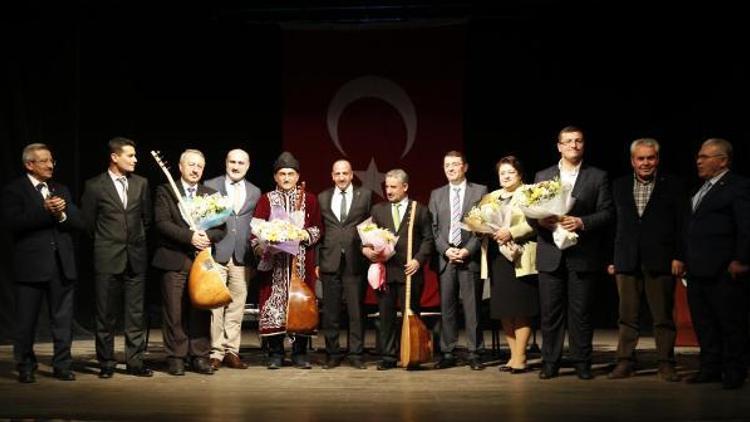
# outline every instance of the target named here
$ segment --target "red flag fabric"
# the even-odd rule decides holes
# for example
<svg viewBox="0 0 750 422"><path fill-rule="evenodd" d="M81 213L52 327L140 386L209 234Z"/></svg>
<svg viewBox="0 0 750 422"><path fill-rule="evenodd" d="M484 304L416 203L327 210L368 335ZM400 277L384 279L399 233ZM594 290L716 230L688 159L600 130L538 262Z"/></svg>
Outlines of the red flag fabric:
<svg viewBox="0 0 750 422"><path fill-rule="evenodd" d="M372 29L289 29L284 32L283 81L283 146L301 160L302 177L311 192L319 192L331 186L331 164L338 158L348 158L355 172L355 182L372 189L380 199L384 199L383 175L392 168L403 168L410 176L408 196L426 206L431 190L446 182L442 168L442 159L447 150L463 150L462 113L465 32L462 25L413 29L388 27ZM433 307L439 304L436 275L428 270L422 300L423 307ZM368 303L374 303L371 291L368 295Z"/></svg>

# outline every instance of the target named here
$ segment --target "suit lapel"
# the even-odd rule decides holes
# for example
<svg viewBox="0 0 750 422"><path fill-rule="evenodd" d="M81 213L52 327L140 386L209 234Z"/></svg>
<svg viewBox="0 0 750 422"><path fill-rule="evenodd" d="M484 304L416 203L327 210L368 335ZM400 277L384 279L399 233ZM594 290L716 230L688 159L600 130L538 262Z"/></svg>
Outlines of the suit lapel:
<svg viewBox="0 0 750 422"><path fill-rule="evenodd" d="M732 183L729 179L729 171L725 175L720 178L702 198L700 202L694 212L696 214L703 209L705 205L710 203L713 198L724 190L728 183ZM692 202L692 196L691 199Z"/></svg>
<svg viewBox="0 0 750 422"><path fill-rule="evenodd" d="M106 192L114 203L119 205L119 208L123 209L122 201L112 179L107 171L102 176L100 180L102 190ZM128 203L130 203L130 189L128 189Z"/></svg>
<svg viewBox="0 0 750 422"><path fill-rule="evenodd" d="M352 198L351 203L349 206L349 211L347 214L347 218L342 222L341 223L342 225L348 221L359 202L361 198L361 193L359 188L355 187L353 187Z"/></svg>
<svg viewBox="0 0 750 422"><path fill-rule="evenodd" d="M29 194L33 201L41 207L43 207L44 199L41 194L32 183L30 179L26 176L24 176L25 182L23 183L24 189ZM49 181L48 183L48 190L49 188Z"/></svg>
<svg viewBox="0 0 750 422"><path fill-rule="evenodd" d="M578 176L577 177L572 191L572 195L574 198L578 198L586 182L586 179L588 175L587 168L583 165L581 165ZM559 176L559 170L558 173Z"/></svg>

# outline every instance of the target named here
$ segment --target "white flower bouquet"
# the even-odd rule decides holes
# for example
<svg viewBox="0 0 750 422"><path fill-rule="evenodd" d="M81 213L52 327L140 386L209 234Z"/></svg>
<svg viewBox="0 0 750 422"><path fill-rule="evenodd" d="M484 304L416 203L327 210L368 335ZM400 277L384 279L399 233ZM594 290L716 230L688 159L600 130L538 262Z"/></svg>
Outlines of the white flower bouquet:
<svg viewBox="0 0 750 422"><path fill-rule="evenodd" d="M196 195L193 199L184 198L184 203L187 209L188 216L198 230L206 230L220 225L224 223L232 212L232 206L228 197L222 195L218 192L208 195Z"/></svg>
<svg viewBox="0 0 750 422"><path fill-rule="evenodd" d="M387 229L379 227L372 222L371 217L366 220L357 226L357 230L363 245L363 246L370 247L378 254L378 262L371 264L368 270L368 282L373 289L379 289L383 287L385 283L385 267L383 263L392 257L395 253L395 247L399 237L395 235Z"/></svg>
<svg viewBox="0 0 750 422"><path fill-rule="evenodd" d="M303 224L296 212L291 214L287 213L283 208L277 207L272 207L268 221L261 219L253 218L250 223L252 233L257 239L262 249L265 251L258 266L258 270L263 271L269 271L272 265L271 259L272 255L281 252L287 253L293 255L297 254L299 250L299 243L308 239L308 232L302 228Z"/></svg>
<svg viewBox="0 0 750 422"><path fill-rule="evenodd" d="M553 216L561 217L571 210L575 201L571 194L572 192L572 187L561 183L558 177L556 179L543 181L529 185L525 185L519 188L521 190L518 203L519 207L527 218L537 219L541 219ZM576 244L578 239L578 234L568 231L557 224L553 234L553 238L554 242L559 249L563 250Z"/></svg>

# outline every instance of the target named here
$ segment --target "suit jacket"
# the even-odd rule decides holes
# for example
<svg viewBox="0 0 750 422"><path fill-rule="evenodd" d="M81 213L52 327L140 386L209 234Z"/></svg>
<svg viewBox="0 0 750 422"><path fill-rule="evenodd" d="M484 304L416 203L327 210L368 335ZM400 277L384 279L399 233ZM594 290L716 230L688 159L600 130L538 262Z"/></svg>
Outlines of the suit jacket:
<svg viewBox="0 0 750 422"><path fill-rule="evenodd" d="M405 283L404 267L406 263L408 240L408 224L410 212L416 201L410 201L403 215L399 230L395 230L392 217L390 202L382 202L373 206L371 215L373 222L379 227L386 228L399 236L395 249L396 253L385 263L386 269L386 282L392 282ZM412 242L412 250L413 256L422 266L430 260L434 250L434 240L432 232L432 220L428 208L419 204L416 210ZM415 282L421 282L423 278L423 270L421 269L412 277Z"/></svg>
<svg viewBox="0 0 750 422"><path fill-rule="evenodd" d="M215 257L216 261L225 264L234 256L234 262L238 265L251 265L254 261L252 252L248 247L250 232L250 222L253 216L256 205L260 197L261 193L258 187L246 180L245 181L246 199L239 213L232 212L226 222L226 231L227 235L216 245ZM205 181L205 186L209 187L219 192L224 196L228 195L225 182L226 177L224 175Z"/></svg>
<svg viewBox="0 0 750 422"><path fill-rule="evenodd" d="M428 205L432 218L432 230L434 238L439 272L443 272L447 265L448 261L445 255L446 250L450 247L449 243L451 220L450 183L432 191ZM481 270L479 262L481 249L481 242L473 232L461 230L461 246L469 251L468 269L475 271ZM486 185L475 184L467 181L462 208L462 216L487 193Z"/></svg>
<svg viewBox="0 0 750 422"><path fill-rule="evenodd" d="M361 243L356 226L368 218L372 207L372 191L366 188L354 186L351 202L347 216L344 222L340 222L331 208L332 197L338 189L330 188L320 193L318 198L324 230L324 234L318 245L318 263L321 272L334 273L338 271L340 264L342 251L345 257L345 264L344 273L351 274L362 274L366 268L366 260L361 252Z"/></svg>
<svg viewBox="0 0 750 422"><path fill-rule="evenodd" d="M671 260L684 260L684 224L689 210L686 190L682 182L671 175L657 174L653 190L642 216L638 215L633 193L635 181L632 173L616 180L613 184L613 195L616 212L616 230L614 246L614 263L617 273L630 273L639 271L643 268L653 272L667 274L671 273Z"/></svg>
<svg viewBox="0 0 750 422"><path fill-rule="evenodd" d="M582 163L572 194L575 199L575 204L568 214L582 219L585 228L578 232L579 236L578 243L564 251L557 248L552 238L552 232L542 227L537 227L538 240L536 265L539 271L554 272L560 265L563 255L568 269L576 271L598 271L603 269L604 265L606 227L614 216L614 209L608 179L606 171ZM558 164L536 173L535 182L554 179L560 175Z"/></svg>
<svg viewBox="0 0 750 422"><path fill-rule="evenodd" d="M124 208L116 188L108 172L105 172L86 181L82 201L82 210L89 235L94 239L94 267L97 273L118 274L126 271L128 261L135 273L146 273L148 266L148 250L146 236L153 219L153 211L148 180L135 174L128 175L127 208Z"/></svg>
<svg viewBox="0 0 750 422"><path fill-rule="evenodd" d="M158 235L157 246L152 262L153 267L166 271L178 271L182 269L186 258L192 260L197 251L191 243L193 232L182 218L178 206L178 200L167 182L157 187L154 202L155 227ZM205 231L214 247L226 235L225 224ZM211 194L217 191L208 187L198 184L196 195ZM177 186L183 196L184 194L182 184L178 181Z"/></svg>
<svg viewBox="0 0 750 422"><path fill-rule="evenodd" d="M697 277L717 277L726 272L729 264L733 259L745 264L750 264L750 180L735 174L730 171L723 176L706 194L688 219L686 234L686 261L688 274Z"/></svg>
<svg viewBox="0 0 750 422"><path fill-rule="evenodd" d="M48 188L52 194L62 197L67 204L65 221L59 222L43 208L44 201L40 193L32 184L28 177L25 175L11 181L2 191L2 222L11 232L13 244L12 252L12 261L14 280L18 282L46 282L52 279L56 271L58 257L65 279L72 280L77 278L77 272L73 240L71 235L75 230L84 230L84 223L67 187L52 180L47 181Z"/></svg>

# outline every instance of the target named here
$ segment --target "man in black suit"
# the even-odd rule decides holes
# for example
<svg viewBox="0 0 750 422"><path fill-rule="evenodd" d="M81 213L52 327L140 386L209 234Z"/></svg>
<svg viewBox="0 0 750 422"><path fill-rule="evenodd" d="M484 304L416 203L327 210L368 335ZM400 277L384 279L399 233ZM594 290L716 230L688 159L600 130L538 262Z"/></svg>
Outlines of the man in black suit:
<svg viewBox="0 0 750 422"><path fill-rule="evenodd" d="M415 201L410 201L407 195L409 175L402 169L394 169L386 173L385 182L387 202L376 204L372 209L372 222L379 227L387 229L399 237L395 247L396 253L385 263L386 276L384 289L377 291L380 320L379 348L382 358L377 367L378 371L395 368L397 361L396 337L398 331L396 326L397 318L397 300L401 305L401 309L405 310L405 287L406 277L410 275L412 284L410 306L413 313L419 315L423 280L422 266L429 261L434 250L434 240L432 232L432 220L428 209ZM408 232L409 218L413 206L417 206L415 215L412 243L413 256L407 263ZM377 262L378 256L371 247L363 246L362 253L373 262Z"/></svg>
<svg viewBox="0 0 750 422"><path fill-rule="evenodd" d="M82 210L89 234L93 236L96 304L96 344L97 358L100 364L100 378L112 378L115 369L114 342L118 308L122 307L124 316L125 352L128 373L138 376L149 377L153 375L152 370L144 366L143 356L146 346L144 310L145 277L148 265L148 255L146 235L152 220L152 208L148 180L133 173L137 161L135 143L128 138L116 137L109 141L109 163L107 171L86 181L82 201Z"/></svg>
<svg viewBox="0 0 750 422"><path fill-rule="evenodd" d="M16 334L14 341L14 356L19 374L18 381L24 383L34 383L37 361L33 348L37 320L43 298L47 301L54 348L52 364L54 377L67 381L75 380L75 375L70 369L72 361L71 353L75 279L77 274L72 232L84 229L84 224L66 186L52 180L55 161L48 147L40 143L32 143L25 147L22 154L22 161L27 174L10 182L2 192L2 221L11 232L13 241L12 260L15 292Z"/></svg>
<svg viewBox="0 0 750 422"><path fill-rule="evenodd" d="M674 346L676 335L673 313L675 277L681 277L684 270L684 223L687 212L687 195L683 183L671 175L657 172L659 161L659 144L654 138L635 139L630 148L633 172L618 179L613 183L613 196L616 209L617 225L614 246L614 264L609 266L608 272L615 275L620 300L619 307L619 332L617 354L617 365L608 377L613 380L629 377L633 374L635 365L635 349L639 336L639 313L642 295L645 294L653 318L654 334L659 364L658 374L664 381L676 381L680 379L675 370Z"/></svg>
<svg viewBox="0 0 750 422"><path fill-rule="evenodd" d="M711 138L703 143L696 160L698 175L705 182L692 198L692 211L687 224L687 240L686 267L688 283L687 291L692 320L700 347L700 371L688 381L693 383L722 382L725 389L736 389L742 386L747 376L747 369L743 357L748 341L748 318L747 297L750 280L748 273L750 262L750 181L730 171L733 147L725 139Z"/></svg>
<svg viewBox="0 0 750 422"><path fill-rule="evenodd" d="M342 357L339 342L340 317L342 300L346 305L349 326L348 357L350 364L357 369L367 368L362 359L364 338L364 318L363 301L366 290L365 275L367 269L366 262L361 253L361 243L356 226L369 217L372 204L372 192L368 189L352 185L353 173L350 162L342 159L333 163L331 176L335 186L324 191L318 195L324 229L324 234L318 245L318 264L317 271L323 287L323 313L322 330L325 334L327 359L324 365L325 370L339 366Z"/></svg>
<svg viewBox="0 0 750 422"><path fill-rule="evenodd" d="M584 135L579 128L568 126L559 131L557 146L561 159L558 164L536 173L535 182L559 178L563 184L572 186L572 193L575 203L567 215L560 218L554 216L538 220L537 268L539 272L539 282L542 332L543 338L543 368L539 375L542 380L558 376L567 322L570 356L579 378L585 380L592 379L591 364L593 330L590 315L593 286L599 272L605 269L603 253L605 229L613 217L614 211L606 172L583 163ZM554 242L552 234L558 224L579 236L577 244L564 250L559 249Z"/></svg>
<svg viewBox="0 0 750 422"><path fill-rule="evenodd" d="M483 335L480 323L480 309L482 297L483 283L480 277L480 241L474 233L461 229L461 224L464 214L488 192L486 186L468 182L466 176L469 167L463 154L457 151L450 151L444 156L443 169L449 183L432 191L429 202L429 210L432 217L432 228L436 246L440 284L441 324L441 333L440 337L442 356L434 367L441 369L456 366L456 359L454 352L458 342L458 315L459 292L462 298L468 350L468 363L472 370L484 370L484 365L480 360L480 355L484 347Z"/></svg>
<svg viewBox="0 0 750 422"><path fill-rule="evenodd" d="M210 333L211 311L192 307L187 293L187 280L196 252L206 249L219 242L225 236L225 225L207 230L191 230L188 224L183 218L178 207L178 200L169 184L163 184L157 188L155 198L155 226L159 236L156 250L152 262L152 266L164 271L161 287L163 300L163 330L165 349L168 359L168 372L172 375L184 375L184 360L190 356L192 371L209 375L214 372L208 360L211 349ZM179 165L181 177L177 184L180 194L190 198L196 195L213 194L215 190L199 184L206 161L201 151L187 148L181 155Z"/></svg>

